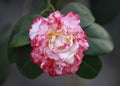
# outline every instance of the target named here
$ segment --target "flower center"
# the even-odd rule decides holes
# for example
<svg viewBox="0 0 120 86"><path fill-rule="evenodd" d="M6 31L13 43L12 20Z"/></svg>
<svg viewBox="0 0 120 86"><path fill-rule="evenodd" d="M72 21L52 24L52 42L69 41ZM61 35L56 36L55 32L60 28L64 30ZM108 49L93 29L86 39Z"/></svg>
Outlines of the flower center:
<svg viewBox="0 0 120 86"><path fill-rule="evenodd" d="M50 37L50 38L48 46L49 46L50 50L54 52L54 53L63 52L64 52L70 48L73 44L73 36L72 35L68 35L64 34L61 32L53 32L47 35Z"/></svg>

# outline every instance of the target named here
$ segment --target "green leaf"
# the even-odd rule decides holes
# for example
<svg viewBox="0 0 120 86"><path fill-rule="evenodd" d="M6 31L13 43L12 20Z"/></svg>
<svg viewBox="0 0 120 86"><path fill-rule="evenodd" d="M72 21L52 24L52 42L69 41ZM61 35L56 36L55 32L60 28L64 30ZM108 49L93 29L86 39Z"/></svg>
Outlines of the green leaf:
<svg viewBox="0 0 120 86"><path fill-rule="evenodd" d="M14 27L9 41L9 47L13 47L11 48L16 47L18 47L23 46L29 44L29 34L28 36L29 32L29 29L33 19L38 16L34 15L28 15L30 16L25 16L18 21Z"/></svg>
<svg viewBox="0 0 120 86"><path fill-rule="evenodd" d="M71 11L75 12L76 13L80 16L81 26L84 27L85 27L93 23L95 20L90 11L90 10L83 5L79 3L71 3L67 5L60 11L63 13L67 13Z"/></svg>
<svg viewBox="0 0 120 86"><path fill-rule="evenodd" d="M16 64L19 70L24 76L28 78L33 79L39 76L42 72L39 66L38 66L34 64L33 63L30 58L30 53L32 49L30 46L31 45L25 45L27 46L20 47L19 50L19 54L16 59Z"/></svg>
<svg viewBox="0 0 120 86"><path fill-rule="evenodd" d="M108 53L112 51L114 46L113 45L112 39L111 38L108 32L101 26L95 23L85 28L84 29L84 30L86 33L88 37L89 47L89 48L85 53L85 54L90 55L102 55Z"/></svg>
<svg viewBox="0 0 120 86"><path fill-rule="evenodd" d="M102 67L102 65L101 60L97 57L99 56L85 56L83 59L83 60L77 73L77 75L78 75L83 78L90 79L95 78L99 73Z"/></svg>
<svg viewBox="0 0 120 86"><path fill-rule="evenodd" d="M8 60L11 62L9 63L14 63L16 61L16 57L17 57L19 53L19 49L17 48L8 48L7 50Z"/></svg>

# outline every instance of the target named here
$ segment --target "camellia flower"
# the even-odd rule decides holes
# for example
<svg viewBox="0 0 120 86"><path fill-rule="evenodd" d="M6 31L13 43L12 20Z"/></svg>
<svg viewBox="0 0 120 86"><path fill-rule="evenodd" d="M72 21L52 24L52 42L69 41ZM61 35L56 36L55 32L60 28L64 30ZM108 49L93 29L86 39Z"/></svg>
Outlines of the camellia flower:
<svg viewBox="0 0 120 86"><path fill-rule="evenodd" d="M31 58L34 64L35 64L39 65L43 72L48 73L52 76L58 76L68 74L75 74L78 69L82 61L83 55L84 57L83 52L87 50L89 45L87 41L87 37L85 33L82 29L80 25L80 16L72 12L67 13L69 14L64 15L62 14L58 11L57 11L53 13L52 13L47 17L49 18L38 17L34 19L32 25L31 24L29 35L30 39L30 43L33 49L31 53Z"/></svg>

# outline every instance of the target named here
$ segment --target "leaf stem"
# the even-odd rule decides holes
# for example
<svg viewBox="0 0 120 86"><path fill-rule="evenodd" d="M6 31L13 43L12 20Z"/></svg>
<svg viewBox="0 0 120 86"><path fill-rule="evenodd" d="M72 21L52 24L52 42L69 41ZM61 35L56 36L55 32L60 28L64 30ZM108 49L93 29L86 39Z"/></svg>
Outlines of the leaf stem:
<svg viewBox="0 0 120 86"><path fill-rule="evenodd" d="M46 9L42 10L40 14L40 16L44 14L44 13L48 13L56 11L55 10L54 6L52 5L50 0L47 0L47 5Z"/></svg>
<svg viewBox="0 0 120 86"><path fill-rule="evenodd" d="M52 5L50 0L47 0L47 7L48 9L53 11L54 13L55 9L53 5Z"/></svg>
<svg viewBox="0 0 120 86"><path fill-rule="evenodd" d="M45 9L41 11L40 16L41 16L45 13L49 11L46 9Z"/></svg>

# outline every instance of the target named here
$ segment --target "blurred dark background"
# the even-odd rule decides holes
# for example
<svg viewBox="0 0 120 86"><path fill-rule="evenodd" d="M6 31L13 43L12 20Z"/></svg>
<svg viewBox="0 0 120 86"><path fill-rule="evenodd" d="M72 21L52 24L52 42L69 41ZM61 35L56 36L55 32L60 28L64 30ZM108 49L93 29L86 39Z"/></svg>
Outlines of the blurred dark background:
<svg viewBox="0 0 120 86"><path fill-rule="evenodd" d="M104 56L101 56L101 59L103 63L103 67L99 75L95 78L91 80L81 78L76 75L70 75L59 77L57 77L53 78L46 74L43 74L37 78L33 80L30 80L21 75L17 69L15 64L10 65L10 64L7 59L7 52L6 54L7 48L7 42L10 35L12 25L14 25L16 21L18 21L22 16L27 14L28 13L35 7L42 4L39 4L44 0L0 0L0 82L1 86L120 86L120 67L119 69L120 63L120 45L119 47L120 41L120 0L59 0L59 2L63 2L61 4L61 6L69 2L74 1L78 1L82 3L90 8L93 14L96 18L96 22L100 24L104 27L106 28L106 29L110 34L113 39L115 47L113 51L111 53ZM43 7L44 9L44 5L40 7ZM36 12L38 11L34 11L34 13ZM37 9L39 8L34 8Z"/></svg>

